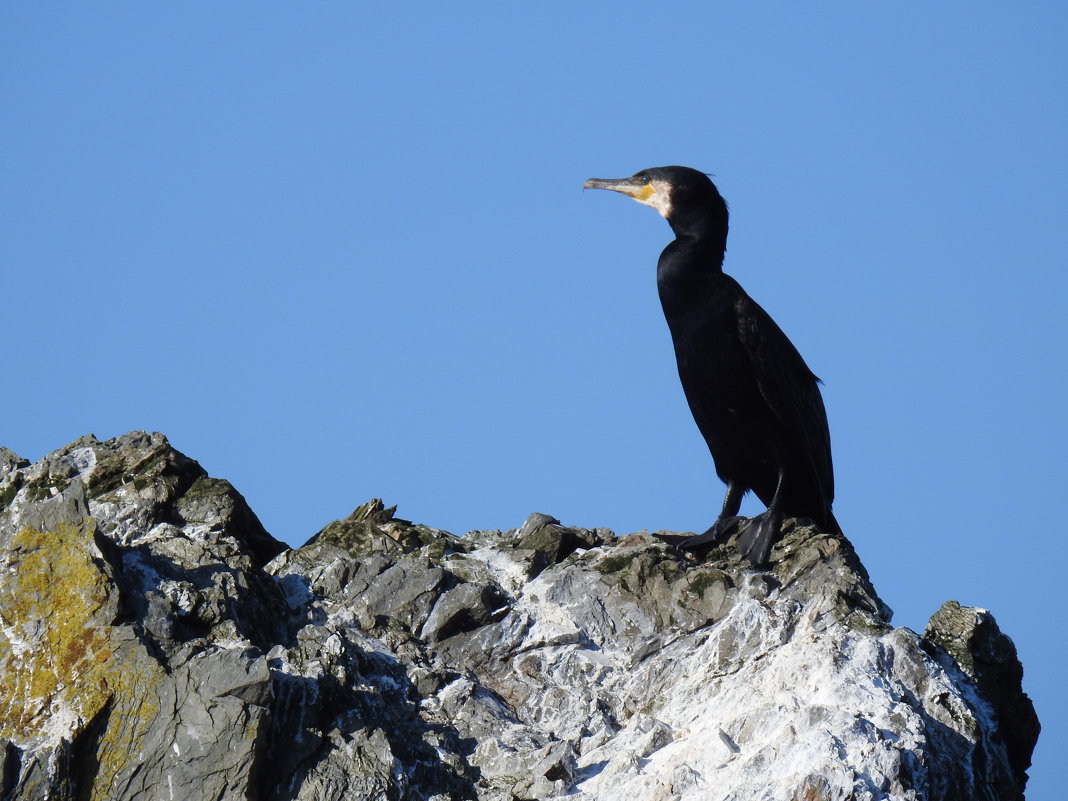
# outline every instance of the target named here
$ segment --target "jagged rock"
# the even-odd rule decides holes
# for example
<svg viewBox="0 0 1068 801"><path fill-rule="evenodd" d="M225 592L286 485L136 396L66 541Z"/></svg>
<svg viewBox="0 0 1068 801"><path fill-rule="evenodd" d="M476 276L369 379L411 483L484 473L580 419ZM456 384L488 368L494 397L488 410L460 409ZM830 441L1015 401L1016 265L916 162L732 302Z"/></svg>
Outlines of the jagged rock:
<svg viewBox="0 0 1068 801"><path fill-rule="evenodd" d="M1021 687L1023 669L1011 640L1000 631L993 617L986 610L960 606L956 601L946 601L930 619L924 633L925 639L936 648L935 655L941 657L943 664L947 663L946 655L973 681L979 694L992 708L1004 736L1011 765L1016 773L1023 774L1029 766L1032 748L1038 737L1040 726L1033 706Z"/></svg>
<svg viewBox="0 0 1068 801"><path fill-rule="evenodd" d="M237 491L170 447L162 435L136 432L103 443L87 436L31 465L0 448L0 797L6 799L500 799L819 799L1020 799L1038 727L1012 644L987 612L946 603L922 636L893 626L849 542L793 520L773 552L771 570L755 573L728 542L698 564L680 557L673 534L613 536L609 531L571 528L546 515L533 515L517 530L456 536L402 520L376 499L326 527L301 548L287 549L268 535Z"/></svg>

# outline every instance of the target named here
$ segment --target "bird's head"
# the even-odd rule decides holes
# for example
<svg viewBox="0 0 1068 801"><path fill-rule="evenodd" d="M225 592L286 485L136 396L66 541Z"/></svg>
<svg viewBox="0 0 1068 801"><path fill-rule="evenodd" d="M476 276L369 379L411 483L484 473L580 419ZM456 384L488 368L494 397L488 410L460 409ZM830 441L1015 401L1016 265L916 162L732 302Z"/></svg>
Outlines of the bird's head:
<svg viewBox="0 0 1068 801"><path fill-rule="evenodd" d="M615 179L589 179L583 184L583 188L606 189L624 194L656 210L677 230L681 227L689 228L691 224L699 221L705 225L712 220L720 224L725 232L727 220L727 207L717 188L706 174L691 168L679 166L668 166L641 170L629 178Z"/></svg>

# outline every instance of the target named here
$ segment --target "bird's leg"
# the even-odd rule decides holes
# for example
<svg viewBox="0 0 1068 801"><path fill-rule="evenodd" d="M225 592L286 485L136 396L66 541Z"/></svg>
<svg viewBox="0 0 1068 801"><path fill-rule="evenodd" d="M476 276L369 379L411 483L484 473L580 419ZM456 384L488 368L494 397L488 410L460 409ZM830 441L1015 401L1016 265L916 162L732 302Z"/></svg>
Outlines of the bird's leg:
<svg viewBox="0 0 1068 801"><path fill-rule="evenodd" d="M696 547L708 544L715 545L725 541L734 530L739 519L737 515L746 489L737 483L732 481L728 485L721 512L714 524L701 534L690 538L682 542L678 547L682 550L690 550Z"/></svg>
<svg viewBox="0 0 1068 801"><path fill-rule="evenodd" d="M762 567L766 564L772 547L781 532L784 516L782 509L782 501L784 478L784 472L780 467L776 489L771 502L766 511L750 519L743 529L739 539L739 551L756 568Z"/></svg>

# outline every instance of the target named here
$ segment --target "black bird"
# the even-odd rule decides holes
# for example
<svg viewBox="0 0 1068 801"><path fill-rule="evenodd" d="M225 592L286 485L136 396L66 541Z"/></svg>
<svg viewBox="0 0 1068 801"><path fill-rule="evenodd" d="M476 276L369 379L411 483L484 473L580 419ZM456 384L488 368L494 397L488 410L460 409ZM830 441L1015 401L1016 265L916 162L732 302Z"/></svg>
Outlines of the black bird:
<svg viewBox="0 0 1068 801"><path fill-rule="evenodd" d="M656 271L659 296L674 344L680 378L692 415L711 452L718 476L728 485L720 516L707 531L684 542L682 548L724 541L740 525L740 551L755 566L763 566L787 516L812 518L821 528L836 533L841 531L831 511L834 490L829 431L818 379L777 324L722 268L728 229L728 207L709 176L688 167L670 166L642 170L628 179L588 179L583 187L617 191L657 210L668 222L676 237L661 253ZM737 517L742 497L751 489L767 507L766 511L746 522Z"/></svg>

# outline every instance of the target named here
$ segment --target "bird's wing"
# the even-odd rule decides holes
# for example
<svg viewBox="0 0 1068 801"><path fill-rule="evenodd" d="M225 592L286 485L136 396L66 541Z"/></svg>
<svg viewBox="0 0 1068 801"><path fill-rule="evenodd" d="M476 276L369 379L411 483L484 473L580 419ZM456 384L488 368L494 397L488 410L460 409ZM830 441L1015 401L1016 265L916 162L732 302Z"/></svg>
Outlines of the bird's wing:
<svg viewBox="0 0 1068 801"><path fill-rule="evenodd" d="M752 365L761 394L769 407L806 455L812 470L812 474L829 506L834 497L833 474L829 432L824 404L818 387L819 379L811 371L795 347L767 312L743 292L736 301L735 306L739 337Z"/></svg>

